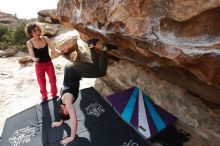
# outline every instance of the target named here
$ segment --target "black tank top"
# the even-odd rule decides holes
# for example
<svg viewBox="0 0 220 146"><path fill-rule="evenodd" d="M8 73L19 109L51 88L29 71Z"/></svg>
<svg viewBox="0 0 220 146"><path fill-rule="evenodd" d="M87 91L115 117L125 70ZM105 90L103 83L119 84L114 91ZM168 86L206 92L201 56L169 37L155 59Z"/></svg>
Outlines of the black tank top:
<svg viewBox="0 0 220 146"><path fill-rule="evenodd" d="M51 60L51 58L49 54L48 46L44 38L43 36L43 38L46 44L43 48L35 48L35 47L32 41L29 41L32 43L33 47L34 54L36 58L39 58L39 63L42 63L47 62Z"/></svg>

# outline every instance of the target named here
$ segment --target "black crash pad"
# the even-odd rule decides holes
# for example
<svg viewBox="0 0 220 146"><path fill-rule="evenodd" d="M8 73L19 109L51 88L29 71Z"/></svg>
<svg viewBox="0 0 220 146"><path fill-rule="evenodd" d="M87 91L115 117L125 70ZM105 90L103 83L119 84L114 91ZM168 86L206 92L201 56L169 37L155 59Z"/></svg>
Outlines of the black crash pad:
<svg viewBox="0 0 220 146"><path fill-rule="evenodd" d="M3 130L2 137L0 145L3 146L17 146L21 145L24 146L28 146L43 145L43 142L42 133L36 112L36 108L35 106L26 110L11 117L6 120Z"/></svg>
<svg viewBox="0 0 220 146"><path fill-rule="evenodd" d="M88 88L80 91L79 96L77 100L74 104L76 110L78 123L77 134L77 138L71 143L67 145L71 146L146 146L147 142L138 134L126 123L119 117L113 109L94 88ZM65 122L61 127L55 128L51 128L51 123L54 121L59 120L58 113L60 108L58 103L54 99L35 106L20 113L7 119L3 131L1 143L0 142L1 146L11 146L13 145L9 142L9 138L13 137L16 131L23 128L29 127L32 131L26 134L30 137L25 143L18 142L22 146L61 146L59 143L63 138L70 134L69 120L65 121ZM34 129L36 131L32 134Z"/></svg>

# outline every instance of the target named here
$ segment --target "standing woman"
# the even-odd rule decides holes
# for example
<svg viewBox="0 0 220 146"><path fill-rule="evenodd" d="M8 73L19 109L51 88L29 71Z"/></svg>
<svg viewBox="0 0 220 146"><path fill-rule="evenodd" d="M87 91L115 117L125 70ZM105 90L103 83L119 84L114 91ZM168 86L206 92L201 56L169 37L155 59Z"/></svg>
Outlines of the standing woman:
<svg viewBox="0 0 220 146"><path fill-rule="evenodd" d="M46 101L48 99L46 86L46 82L45 73L47 73L49 80L51 88L51 96L53 97L57 96L57 93L56 78L53 63L52 63L50 55L49 57L49 52L48 48L49 48L56 53L60 55L62 53L61 52L57 50L52 46L50 41L48 37L44 36L41 36L41 30L39 26L34 22L33 22L26 24L25 31L26 35L32 39L28 40L26 44L30 55L35 64L35 70L37 78L38 83L40 88L41 96L42 101Z"/></svg>

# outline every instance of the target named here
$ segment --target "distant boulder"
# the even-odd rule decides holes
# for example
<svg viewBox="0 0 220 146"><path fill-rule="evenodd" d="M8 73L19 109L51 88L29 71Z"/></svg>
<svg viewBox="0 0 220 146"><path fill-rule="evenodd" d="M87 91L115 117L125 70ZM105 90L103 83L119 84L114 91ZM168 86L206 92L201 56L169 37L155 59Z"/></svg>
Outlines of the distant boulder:
<svg viewBox="0 0 220 146"><path fill-rule="evenodd" d="M46 10L42 10L38 12L38 16L37 21L41 22L54 23L52 24L56 23L59 23L57 16L57 13L55 9L49 9L51 10L48 9Z"/></svg>
<svg viewBox="0 0 220 146"><path fill-rule="evenodd" d="M0 50L0 57L9 57L13 56L17 53L17 49L13 47L14 48L9 48L5 50Z"/></svg>
<svg viewBox="0 0 220 146"><path fill-rule="evenodd" d="M15 27L18 21L18 19L16 18L17 17L11 14L8 14L4 12L1 12L0 10L0 23L5 24L7 26L11 27Z"/></svg>
<svg viewBox="0 0 220 146"><path fill-rule="evenodd" d="M22 57L17 61L21 64L25 64L30 62L34 62L33 61L30 56L23 56L25 57Z"/></svg>
<svg viewBox="0 0 220 146"><path fill-rule="evenodd" d="M59 25L61 24L53 24L42 22L37 22L37 23L42 29L42 35L47 35L45 36L51 37L56 35L59 29Z"/></svg>

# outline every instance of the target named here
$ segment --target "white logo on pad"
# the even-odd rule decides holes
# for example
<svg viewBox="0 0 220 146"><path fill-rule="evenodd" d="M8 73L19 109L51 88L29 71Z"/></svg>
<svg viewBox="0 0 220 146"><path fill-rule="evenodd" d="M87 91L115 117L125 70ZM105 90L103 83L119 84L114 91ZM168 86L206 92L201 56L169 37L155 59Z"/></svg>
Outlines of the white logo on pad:
<svg viewBox="0 0 220 146"><path fill-rule="evenodd" d="M87 107L86 108L87 115L90 115L98 117L105 112L105 110L101 105L96 102L97 103L92 103Z"/></svg>
<svg viewBox="0 0 220 146"><path fill-rule="evenodd" d="M35 132L35 127L31 128L28 127L24 128L23 128L15 131L14 134L7 140L10 142L11 146L17 146L21 144L24 144L30 142L31 138L34 136Z"/></svg>
<svg viewBox="0 0 220 146"><path fill-rule="evenodd" d="M125 143L121 146L140 146L132 140L131 139L128 143L124 142Z"/></svg>

